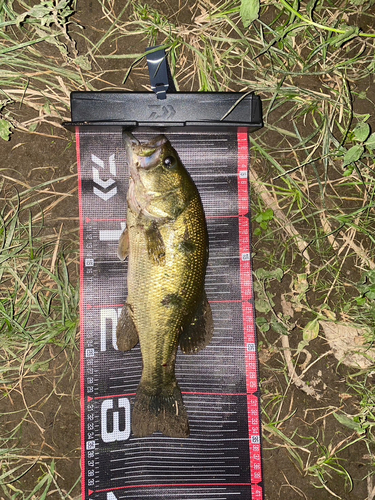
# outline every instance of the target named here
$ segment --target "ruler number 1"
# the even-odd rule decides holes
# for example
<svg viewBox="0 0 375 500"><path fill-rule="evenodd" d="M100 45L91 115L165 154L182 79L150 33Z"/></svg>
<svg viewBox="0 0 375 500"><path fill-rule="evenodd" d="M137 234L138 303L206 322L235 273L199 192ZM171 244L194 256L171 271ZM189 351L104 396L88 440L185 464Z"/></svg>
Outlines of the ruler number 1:
<svg viewBox="0 0 375 500"><path fill-rule="evenodd" d="M119 398L117 401L117 408L114 408L114 399L109 399L102 402L101 409L101 434L102 440L106 443L129 440L131 432L130 401L126 398Z"/></svg>

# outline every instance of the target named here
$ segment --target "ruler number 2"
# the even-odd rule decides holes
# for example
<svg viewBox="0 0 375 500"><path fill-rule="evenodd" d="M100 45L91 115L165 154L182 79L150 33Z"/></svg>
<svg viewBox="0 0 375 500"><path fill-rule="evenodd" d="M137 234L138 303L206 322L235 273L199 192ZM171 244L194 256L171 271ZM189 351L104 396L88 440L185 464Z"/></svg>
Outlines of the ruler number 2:
<svg viewBox="0 0 375 500"><path fill-rule="evenodd" d="M116 328L119 316L122 308L114 309L116 308L110 308L106 309L102 309L100 312L100 340L101 338L100 346L100 350L103 352L107 350L107 340L108 332L111 339L111 345L113 349L117 350Z"/></svg>
<svg viewBox="0 0 375 500"><path fill-rule="evenodd" d="M102 402L101 409L101 435L102 439L105 443L109 443L119 441L124 441L129 439L131 432L130 401L126 398L119 398L117 401L117 408L114 408L114 399L109 399Z"/></svg>

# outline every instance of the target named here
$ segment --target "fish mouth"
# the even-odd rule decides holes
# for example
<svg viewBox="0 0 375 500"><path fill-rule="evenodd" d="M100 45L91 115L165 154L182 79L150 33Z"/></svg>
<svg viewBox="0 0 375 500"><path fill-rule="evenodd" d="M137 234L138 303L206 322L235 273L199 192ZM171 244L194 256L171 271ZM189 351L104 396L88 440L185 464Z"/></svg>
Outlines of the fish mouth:
<svg viewBox="0 0 375 500"><path fill-rule="evenodd" d="M123 137L126 151L130 164L131 171L135 171L138 169L142 169L149 170L158 165L164 144L168 143L168 139L163 135L159 135L146 142L142 143L129 132L123 132Z"/></svg>

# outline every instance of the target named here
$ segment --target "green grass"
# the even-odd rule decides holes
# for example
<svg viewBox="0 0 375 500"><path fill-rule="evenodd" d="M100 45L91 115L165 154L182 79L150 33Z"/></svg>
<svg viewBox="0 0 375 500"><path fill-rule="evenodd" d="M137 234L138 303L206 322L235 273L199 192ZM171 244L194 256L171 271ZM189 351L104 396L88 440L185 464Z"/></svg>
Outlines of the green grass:
<svg viewBox="0 0 375 500"><path fill-rule="evenodd" d="M57 195L48 183L18 190L20 183L15 180L8 179L3 181L1 194L0 231L0 386L2 390L0 401L0 416L4 425L0 443L0 486L5 498L46 498L47 493L60 487L56 481L58 476L52 454L35 450L36 444L27 447L23 435L30 424L34 429L34 435L43 435L45 429L40 423L40 410L52 395L57 393L55 386L50 393L42 394L37 405L28 403L33 384L50 373L49 378L58 386L60 380L69 369L73 355L77 348L79 290L77 284L77 249L76 238L59 232L58 237L46 229L44 221L62 195ZM29 492L20 489L20 482L31 469L40 471L37 483ZM62 368L56 370L56 360L61 358L61 352L70 353ZM63 190L66 178L60 178L55 181L56 186ZM68 498L65 494L59 498ZM67 459L61 455L60 460Z"/></svg>
<svg viewBox="0 0 375 500"><path fill-rule="evenodd" d="M323 333L315 329L321 319L366 325L374 332L375 319L374 270L374 154L375 144L373 107L375 96L368 83L375 70L374 3L370 0L290 2L285 0L262 2L259 17L246 29L240 17L240 1L221 1L214 5L203 0L180 9L168 9L168 3L97 0L101 21L92 27L84 16L84 0L42 1L0 0L0 140L22 141L22 134L32 134L39 141L64 140L68 146L72 139L60 124L69 118L69 92L73 90L122 89L132 90L149 88L143 49L156 43L165 46L178 89L208 91L255 91L262 96L265 128L252 136L252 201L258 321L262 349L271 357L261 364L267 381L263 404L265 433L270 447L283 445L302 476L326 491L326 498L340 497L352 487L350 473L340 454L351 447L364 455L364 476L372 475L374 404L368 372L346 370L337 362L337 369L354 406L341 411L365 430L354 434L347 420L338 420L339 437L321 433L311 424L295 425L293 432L287 424L296 417L290 396L295 383L291 369L303 378L305 392L311 385L309 368L328 359L322 351ZM64 226L54 232L46 228L45 219L64 198L66 177L42 184L19 180L9 169L14 165L5 165L1 199L0 254L0 380L7 398L16 391L20 373L36 376L50 367L42 355L52 346L67 353L75 349L78 324L77 233L67 234ZM58 498L69 498L58 479L59 461L44 460L37 463L39 481L25 493L16 481L1 483L5 498L46 498L51 491ZM23 423L37 416L24 407L13 430L0 447L9 464L0 471L0 477L14 480L34 462L23 458L30 455L19 437ZM321 420L334 418L322 403ZM306 352L311 356L310 363L300 370ZM282 417L286 403L292 408ZM374 337L369 334L368 345L373 345Z"/></svg>

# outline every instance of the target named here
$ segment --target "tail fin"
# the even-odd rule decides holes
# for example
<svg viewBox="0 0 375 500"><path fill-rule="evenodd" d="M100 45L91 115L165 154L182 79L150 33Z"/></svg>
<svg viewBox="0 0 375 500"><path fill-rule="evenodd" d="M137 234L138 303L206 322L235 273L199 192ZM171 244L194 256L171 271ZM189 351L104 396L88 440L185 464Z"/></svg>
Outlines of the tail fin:
<svg viewBox="0 0 375 500"><path fill-rule="evenodd" d="M142 437L149 436L158 430L168 437L188 437L190 433L187 413L182 398L181 392L176 381L168 386L163 386L156 394L155 389L151 390L149 386L141 382L138 389L134 408L132 414L132 432L137 437Z"/></svg>

